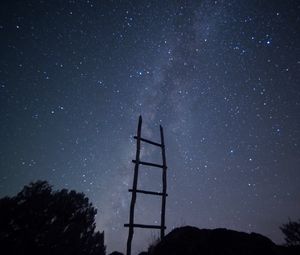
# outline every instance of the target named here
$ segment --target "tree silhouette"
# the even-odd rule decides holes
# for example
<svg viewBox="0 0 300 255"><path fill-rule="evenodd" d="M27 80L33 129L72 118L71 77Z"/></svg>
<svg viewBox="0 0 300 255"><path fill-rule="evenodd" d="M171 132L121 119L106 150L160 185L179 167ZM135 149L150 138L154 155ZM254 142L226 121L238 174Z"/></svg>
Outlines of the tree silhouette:
<svg viewBox="0 0 300 255"><path fill-rule="evenodd" d="M41 254L45 255L50 254L79 255L101 255L105 254L104 237L104 233L95 232L95 216L97 212L84 194L64 189L57 191L52 191L52 187L45 181L38 181L25 186L16 196L11 198L7 197L0 199L0 249L6 252L4 254Z"/></svg>
<svg viewBox="0 0 300 255"><path fill-rule="evenodd" d="M281 231L282 231L285 236L286 245L289 246L300 246L300 218L297 223L297 221L291 221L289 218L289 222L280 226Z"/></svg>

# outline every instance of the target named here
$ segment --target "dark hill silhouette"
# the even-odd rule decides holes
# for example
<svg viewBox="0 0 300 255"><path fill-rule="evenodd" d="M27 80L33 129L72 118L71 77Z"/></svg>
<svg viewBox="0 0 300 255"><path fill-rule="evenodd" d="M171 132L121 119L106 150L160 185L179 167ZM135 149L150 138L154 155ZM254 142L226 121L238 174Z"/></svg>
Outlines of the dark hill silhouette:
<svg viewBox="0 0 300 255"><path fill-rule="evenodd" d="M195 227L185 226L186 227L177 228L172 231L160 242L154 247L150 253L152 255L168 255L166 254L175 255L203 255L207 254L212 255L222 255L226 254L231 255L255 255L259 254L278 255L283 254L281 250L269 239L262 235L254 233L249 234L247 233L224 229L215 229L211 230L207 229L199 229Z"/></svg>

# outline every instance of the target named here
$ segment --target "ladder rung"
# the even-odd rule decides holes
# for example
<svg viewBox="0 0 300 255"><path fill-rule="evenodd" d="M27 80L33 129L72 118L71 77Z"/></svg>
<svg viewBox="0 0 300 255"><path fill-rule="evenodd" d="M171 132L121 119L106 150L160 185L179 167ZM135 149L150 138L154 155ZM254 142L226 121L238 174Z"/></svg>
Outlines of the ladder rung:
<svg viewBox="0 0 300 255"><path fill-rule="evenodd" d="M164 226L156 225L152 225L136 224L131 224L133 225L129 224L124 224L124 227L130 227L132 226L138 228L144 228L159 229L166 229L166 227Z"/></svg>
<svg viewBox="0 0 300 255"><path fill-rule="evenodd" d="M157 192L142 190L136 190L137 193L141 193L145 194L156 195L163 196L164 194L165 193ZM127 191L132 192L133 192L133 189L130 189ZM165 194L165 196L168 196L168 194Z"/></svg>
<svg viewBox="0 0 300 255"><path fill-rule="evenodd" d="M140 138L141 141L151 144L157 146L162 147L162 145L160 143L154 142L144 138ZM134 136L134 139L137 139L137 136Z"/></svg>
<svg viewBox="0 0 300 255"><path fill-rule="evenodd" d="M141 161L137 162L136 160L132 160L132 162L136 164L137 163L143 165L156 167L161 168L165 168L167 167L159 164L158 164L146 162Z"/></svg>

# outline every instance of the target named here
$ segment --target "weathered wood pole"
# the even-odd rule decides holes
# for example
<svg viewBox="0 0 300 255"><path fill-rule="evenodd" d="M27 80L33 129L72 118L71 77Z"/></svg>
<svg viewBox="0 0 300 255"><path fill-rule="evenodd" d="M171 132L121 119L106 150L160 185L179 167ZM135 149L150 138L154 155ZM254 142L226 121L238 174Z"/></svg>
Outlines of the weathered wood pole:
<svg viewBox="0 0 300 255"><path fill-rule="evenodd" d="M127 243L127 250L126 255L131 255L131 247L134 231L134 211L136 200L136 193L137 187L138 175L140 156L140 150L141 132L142 122L142 118L143 117L139 116L138 127L137 131L136 146L137 147L136 154L134 172L133 184L132 189L132 197L130 206L129 225L129 231Z"/></svg>
<svg viewBox="0 0 300 255"><path fill-rule="evenodd" d="M162 159L163 163L162 176L163 187L162 194L162 200L161 219L161 229L160 238L162 239L165 235L165 214L167 190L167 169L166 160L165 149L164 138L163 129L161 125L160 127L161 144L162 150Z"/></svg>

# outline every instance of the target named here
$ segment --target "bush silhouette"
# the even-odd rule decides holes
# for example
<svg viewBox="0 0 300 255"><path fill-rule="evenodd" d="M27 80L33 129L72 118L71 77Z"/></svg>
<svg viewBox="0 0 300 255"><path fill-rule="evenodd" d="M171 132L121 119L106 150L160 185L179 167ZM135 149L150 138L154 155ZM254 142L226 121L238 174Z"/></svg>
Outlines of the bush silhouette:
<svg viewBox="0 0 300 255"><path fill-rule="evenodd" d="M41 254L45 255L50 254L79 255L101 255L105 254L104 238L104 233L95 232L95 216L97 212L84 194L64 189L57 191L52 191L52 187L45 181L37 181L26 186L14 197L5 197L0 200L0 242L2 254Z"/></svg>
<svg viewBox="0 0 300 255"><path fill-rule="evenodd" d="M281 231L282 231L285 236L286 245L289 246L300 246L300 220L299 218L298 222L289 220L289 222L280 226Z"/></svg>

